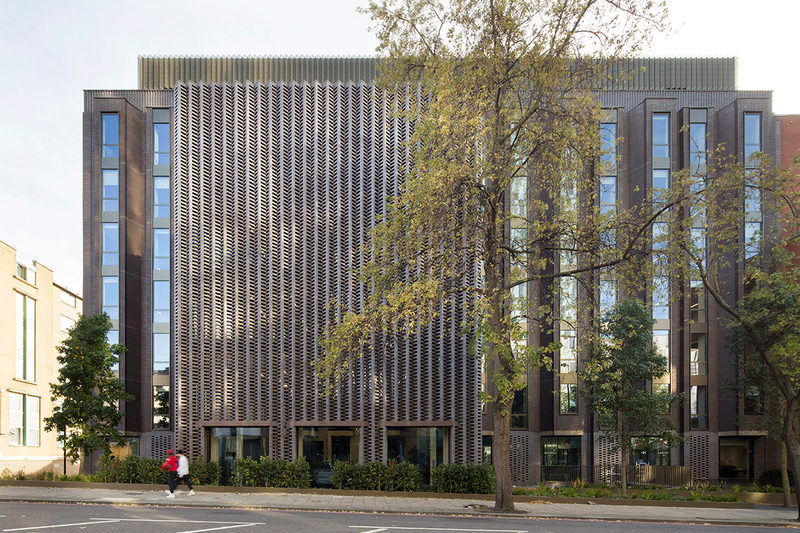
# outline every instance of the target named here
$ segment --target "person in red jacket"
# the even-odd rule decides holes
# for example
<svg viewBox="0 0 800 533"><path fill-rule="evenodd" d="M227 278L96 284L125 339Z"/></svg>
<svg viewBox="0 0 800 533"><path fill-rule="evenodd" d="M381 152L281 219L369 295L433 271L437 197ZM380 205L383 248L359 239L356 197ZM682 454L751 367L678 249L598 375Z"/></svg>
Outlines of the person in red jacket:
<svg viewBox="0 0 800 533"><path fill-rule="evenodd" d="M168 456L160 468L163 469L167 469L168 476L167 481L169 489L165 491L167 494L167 498L174 498L174 493L176 482L176 478L178 467L178 460L175 456L172 449L168 449Z"/></svg>

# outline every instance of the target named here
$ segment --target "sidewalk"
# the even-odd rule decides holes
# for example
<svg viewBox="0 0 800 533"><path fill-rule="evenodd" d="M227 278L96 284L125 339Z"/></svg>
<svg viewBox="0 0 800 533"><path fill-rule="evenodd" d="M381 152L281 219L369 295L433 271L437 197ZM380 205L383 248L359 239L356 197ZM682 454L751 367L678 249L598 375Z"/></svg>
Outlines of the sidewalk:
<svg viewBox="0 0 800 533"><path fill-rule="evenodd" d="M10 485L0 485L0 502L46 502L125 505L244 508L253 509L288 510L349 511L359 512L468 515L495 516L492 500L415 496L411 497L353 494L274 492L236 492L233 488L223 491L198 486L190 497L186 490L176 491L176 497L167 499L164 490L154 490L155 486L146 486L149 490L135 490L124 488L67 488L42 486ZM732 525L800 527L800 523L794 521L798 510L779 507L758 506L754 509L679 507L670 507L650 505L603 505L575 499L577 503L516 503L516 516L541 518L583 519L646 522L693 523Z"/></svg>

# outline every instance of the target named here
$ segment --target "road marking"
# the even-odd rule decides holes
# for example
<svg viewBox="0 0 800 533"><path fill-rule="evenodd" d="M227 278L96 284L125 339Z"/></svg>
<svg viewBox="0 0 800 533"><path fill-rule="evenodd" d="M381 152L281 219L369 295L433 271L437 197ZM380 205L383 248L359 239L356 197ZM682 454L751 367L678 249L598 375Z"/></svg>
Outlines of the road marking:
<svg viewBox="0 0 800 533"><path fill-rule="evenodd" d="M373 533L373 531L386 531L393 529L404 531L412 530L417 531L465 531L473 533L528 533L528 531L524 529L453 529L442 527L411 527L389 526L348 526L351 527L356 527L360 528L364 527L371 528L376 528L369 531L362 531L359 533Z"/></svg>
<svg viewBox="0 0 800 533"><path fill-rule="evenodd" d="M20 531L25 531L41 529L48 529L64 527L79 526L94 524L109 523L116 523L120 520L112 519L91 519L97 521L91 522L87 522L68 524L64 524L41 526L29 527L10 529L5 529L1 531L7 532ZM96 520L105 520L101 522Z"/></svg>
<svg viewBox="0 0 800 533"><path fill-rule="evenodd" d="M384 531L386 531L386 528L382 528L378 529L374 529L369 531L363 532L360 533L378 533ZM359 527L357 526L349 526L352 527Z"/></svg>
<svg viewBox="0 0 800 533"><path fill-rule="evenodd" d="M148 522L192 524L220 524L222 526L181 532L179 533L198 533L261 525L266 523L236 522L176 520L152 519L131 519L121 518L117 519L101 518L91 518L91 522L38 526L10 529L2 529L3 532L29 531L33 530L50 529L66 527L125 522Z"/></svg>
<svg viewBox="0 0 800 533"><path fill-rule="evenodd" d="M242 523L242 524L226 526L218 527L214 528L204 529L182 532L180 533L199 533L211 531L216 531L220 530L238 528L243 527L247 527L259 525L255 523Z"/></svg>

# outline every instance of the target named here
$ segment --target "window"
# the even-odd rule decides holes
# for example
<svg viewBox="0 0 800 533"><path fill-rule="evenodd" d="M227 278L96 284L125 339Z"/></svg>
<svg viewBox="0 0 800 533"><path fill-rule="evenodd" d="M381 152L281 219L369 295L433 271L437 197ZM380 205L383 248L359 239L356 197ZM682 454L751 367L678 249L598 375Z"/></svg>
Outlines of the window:
<svg viewBox="0 0 800 533"><path fill-rule="evenodd" d="M170 194L169 177L165 177L154 177L154 212L153 216L157 218L168 218L170 215Z"/></svg>
<svg viewBox="0 0 800 533"><path fill-rule="evenodd" d="M170 128L168 123L157 123L153 125L154 155L153 165L170 165Z"/></svg>
<svg viewBox="0 0 800 533"><path fill-rule="evenodd" d="M119 119L118 114L112 114L102 114L102 137L101 141L102 147L102 158L119 158Z"/></svg>
<svg viewBox="0 0 800 533"><path fill-rule="evenodd" d="M562 330L560 336L560 341L562 345L560 352L560 373L573 373L577 372L577 360L576 337L576 330Z"/></svg>
<svg viewBox="0 0 800 533"><path fill-rule="evenodd" d="M102 265L119 265L119 223L102 223L102 230L103 234L102 243L103 250Z"/></svg>
<svg viewBox="0 0 800 533"><path fill-rule="evenodd" d="M560 414L576 414L578 411L578 397L577 399L578 388L577 384L571 383L562 383L560 386Z"/></svg>
<svg viewBox="0 0 800 533"><path fill-rule="evenodd" d="M544 480L553 481L573 481L582 477L581 468L581 437L542 437L542 472Z"/></svg>
<svg viewBox="0 0 800 533"><path fill-rule="evenodd" d="M665 395L670 394L671 388L669 383L652 383L652 391L654 394ZM661 414L671 414L672 403L664 410L666 411Z"/></svg>
<svg viewBox="0 0 800 533"><path fill-rule="evenodd" d="M748 386L745 391L744 405L745 409L745 414L750 415L759 415L763 413L762 397L760 389L755 386Z"/></svg>
<svg viewBox="0 0 800 533"><path fill-rule="evenodd" d="M695 375L702 376L707 374L706 338L705 334L692 334L692 337L690 353L690 369L691 375Z"/></svg>
<svg viewBox="0 0 800 533"><path fill-rule="evenodd" d="M512 404L511 413L511 429L528 429L527 386L522 389L515 391L514 399Z"/></svg>
<svg viewBox="0 0 800 533"><path fill-rule="evenodd" d="M10 392L9 395L9 444L16 446L39 446L39 439L40 429L39 425L40 401L38 397Z"/></svg>
<svg viewBox="0 0 800 533"><path fill-rule="evenodd" d="M153 270L170 270L170 237L168 229L154 229L154 247Z"/></svg>
<svg viewBox="0 0 800 533"><path fill-rule="evenodd" d="M761 113L744 113L744 151L745 167L752 168L756 166L755 162L751 159L753 155L762 150L761 143Z"/></svg>
<svg viewBox="0 0 800 533"><path fill-rule="evenodd" d="M104 276L102 280L103 284L102 306L102 310L107 313L112 320L119 320L119 278L116 276Z"/></svg>
<svg viewBox="0 0 800 533"><path fill-rule="evenodd" d="M762 201L760 191L752 187L748 187L745 191L744 206L745 213L744 236L744 250L746 259L756 256L760 250L760 242L763 228ZM761 137L761 113L744 113L744 156L746 169L755 169L759 163L753 159L753 155L762 150Z"/></svg>
<svg viewBox="0 0 800 533"><path fill-rule="evenodd" d="M669 121L669 113L654 113L652 117L652 151L654 168L665 168L662 161L657 163L656 158L670 158L670 153L669 130L670 126Z"/></svg>
<svg viewBox="0 0 800 533"><path fill-rule="evenodd" d="M669 362L669 330L653 330L653 348Z"/></svg>
<svg viewBox="0 0 800 533"><path fill-rule="evenodd" d="M153 281L153 323L170 323L170 281Z"/></svg>
<svg viewBox="0 0 800 533"><path fill-rule="evenodd" d="M64 290L61 290L61 301L66 304L72 307L76 307L76 299L75 295Z"/></svg>
<svg viewBox="0 0 800 533"><path fill-rule="evenodd" d="M518 217L527 217L527 176L517 176L512 179L510 191L511 193L511 214Z"/></svg>
<svg viewBox="0 0 800 533"><path fill-rule="evenodd" d="M153 395L153 416L154 420L153 429L169 429L170 425L170 391L169 387L170 375L170 335L167 333L154 333L153 338L153 382L154 386Z"/></svg>
<svg viewBox="0 0 800 533"><path fill-rule="evenodd" d="M16 270L16 275L17 277L26 281L33 285L37 284L36 283L36 271L33 269L17 263Z"/></svg>
<svg viewBox="0 0 800 533"><path fill-rule="evenodd" d="M35 335L36 323L35 316L36 302L28 296L20 293L16 293L16 354L15 377L21 379L35 382Z"/></svg>
<svg viewBox="0 0 800 533"><path fill-rule="evenodd" d="M387 437L387 459L399 461L407 461L418 465L425 485L430 482L430 469L435 466L447 463L450 456L449 433L446 427L387 427L386 431ZM305 450L305 441L303 445Z"/></svg>
<svg viewBox="0 0 800 533"><path fill-rule="evenodd" d="M107 336L107 341L110 345L119 344L119 330L112 329L108 331ZM114 364L113 369L116 377L119 377L119 360Z"/></svg>
<svg viewBox="0 0 800 533"><path fill-rule="evenodd" d="M708 429L707 393L707 386L691 386L691 429Z"/></svg>
<svg viewBox="0 0 800 533"><path fill-rule="evenodd" d="M61 331L66 332L70 329L75 326L75 320L72 319L63 315L60 316L61 327Z"/></svg>
<svg viewBox="0 0 800 533"><path fill-rule="evenodd" d="M616 212L617 192L617 176L605 176L601 178L600 197L600 212L603 214L613 214Z"/></svg>
<svg viewBox="0 0 800 533"><path fill-rule="evenodd" d="M119 169L104 169L102 172L102 211L114 212L119 211Z"/></svg>

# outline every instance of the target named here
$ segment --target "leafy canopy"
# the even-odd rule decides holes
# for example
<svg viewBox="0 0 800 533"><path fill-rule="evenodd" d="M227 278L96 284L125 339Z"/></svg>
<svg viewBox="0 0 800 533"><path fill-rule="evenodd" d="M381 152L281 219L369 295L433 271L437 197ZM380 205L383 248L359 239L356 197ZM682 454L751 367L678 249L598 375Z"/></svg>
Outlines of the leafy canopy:
<svg viewBox="0 0 800 533"><path fill-rule="evenodd" d="M116 428L124 415L119 408L119 402L134 400L133 396L125 392L123 384L116 375L115 367L126 348L119 344L109 345L107 335L112 326L110 319L106 313L95 315L83 315L69 331L69 336L57 349L60 355L56 358L61 365L57 382L51 385L52 400L57 403L52 416L45 418L45 430L66 433L64 444L66 454L74 461L79 459L81 454L88 455L97 449L110 452L110 441L123 441L123 436Z"/></svg>

